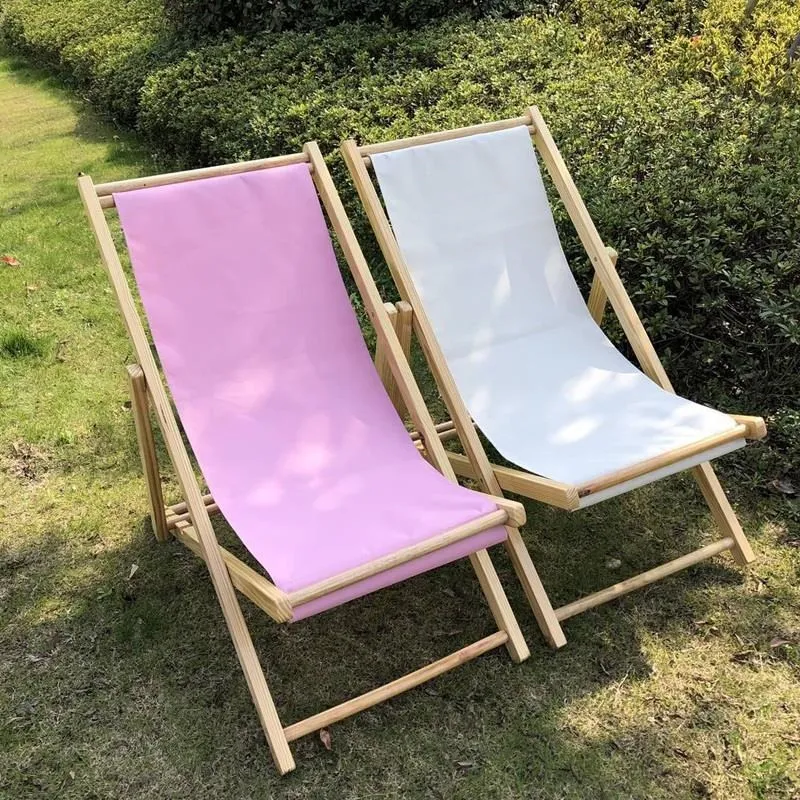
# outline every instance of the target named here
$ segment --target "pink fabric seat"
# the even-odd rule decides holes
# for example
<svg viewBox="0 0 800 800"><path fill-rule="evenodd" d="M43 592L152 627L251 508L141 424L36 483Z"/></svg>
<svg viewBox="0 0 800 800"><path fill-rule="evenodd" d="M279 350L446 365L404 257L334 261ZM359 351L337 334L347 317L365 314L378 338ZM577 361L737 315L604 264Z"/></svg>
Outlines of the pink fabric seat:
<svg viewBox="0 0 800 800"><path fill-rule="evenodd" d="M306 164L120 193L114 196L152 334L185 431L220 510L246 546L280 589L292 592L427 539L496 509L490 498L451 483L420 457L388 398L372 364L337 265L326 223ZM505 540L505 529L501 525L295 609L295 620Z"/></svg>

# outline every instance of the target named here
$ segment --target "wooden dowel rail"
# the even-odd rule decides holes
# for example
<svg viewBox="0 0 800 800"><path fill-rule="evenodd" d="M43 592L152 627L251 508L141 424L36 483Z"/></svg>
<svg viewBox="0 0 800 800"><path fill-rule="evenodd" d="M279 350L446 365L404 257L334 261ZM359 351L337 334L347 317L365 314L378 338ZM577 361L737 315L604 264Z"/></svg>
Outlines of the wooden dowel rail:
<svg viewBox="0 0 800 800"><path fill-rule="evenodd" d="M178 524L192 520L188 510L178 514L168 514L166 520L167 528L171 530L175 528ZM210 494L203 498L205 502L206 509L208 514L219 512L219 507L213 500ZM209 501L205 501L207 497Z"/></svg>
<svg viewBox="0 0 800 800"><path fill-rule="evenodd" d="M735 543L733 538L727 537L718 541L631 578L620 582L612 586L565 605L555 610L557 620L562 621L592 608L610 601L712 557L723 551L732 549Z"/></svg>
<svg viewBox="0 0 800 800"><path fill-rule="evenodd" d="M340 721L413 688L504 644L508 641L508 634L504 631L499 631L459 650L441 659L396 680L306 719L288 726L284 730L286 738L290 742Z"/></svg>
<svg viewBox="0 0 800 800"><path fill-rule="evenodd" d="M378 559L289 594L289 599L293 608L303 604L410 561L416 559L498 525L505 525L508 521L508 512L502 508L459 526L439 535L400 550Z"/></svg>
<svg viewBox="0 0 800 800"><path fill-rule="evenodd" d="M455 423L451 420L449 420L435 425L435 429L438 434L441 441L445 441L455 436ZM410 432L410 436L413 441L420 441L422 437L418 431L415 430Z"/></svg>
<svg viewBox="0 0 800 800"><path fill-rule="evenodd" d="M185 513L188 509L187 504L183 501L166 507L166 511L168 515ZM202 500L206 506L214 504L214 500L212 494L209 493L202 496Z"/></svg>
<svg viewBox="0 0 800 800"><path fill-rule="evenodd" d="M606 489L676 463L685 459L735 440L744 438L746 431L746 425L738 425L733 429L707 437L691 444L680 447L625 468L608 474L580 487L578 491L580 497L584 497Z"/></svg>

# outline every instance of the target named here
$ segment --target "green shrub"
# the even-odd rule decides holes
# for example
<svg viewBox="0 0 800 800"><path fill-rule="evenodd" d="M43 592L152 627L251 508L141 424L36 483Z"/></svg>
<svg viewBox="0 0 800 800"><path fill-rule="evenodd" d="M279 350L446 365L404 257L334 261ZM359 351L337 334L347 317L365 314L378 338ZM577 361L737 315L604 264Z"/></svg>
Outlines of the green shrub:
<svg viewBox="0 0 800 800"><path fill-rule="evenodd" d="M688 73L697 75L714 86L742 92L774 96L779 93L797 98L797 62L800 58L800 3L780 0L709 0L707 8L699 15L699 25L693 36L676 36L658 55L658 66L675 80ZM790 52L794 42L796 48Z"/></svg>
<svg viewBox="0 0 800 800"><path fill-rule="evenodd" d="M389 22L407 28L417 27L437 18L458 13L466 13L476 16L518 14L537 3L524 0L398 0L315 0L309 3L298 0L165 0L166 13L177 29L195 36L203 36L231 29L239 31L301 29L321 28L343 22Z"/></svg>
<svg viewBox="0 0 800 800"><path fill-rule="evenodd" d="M567 15L509 20L452 18L410 33L387 24L341 24L320 32L267 32L256 36L228 35L201 42L191 51L166 37L164 20L147 0L111 3L118 13L113 24L96 12L88 26L57 21L59 7L77 14L89 0L0 0L6 12L0 25L10 40L70 74L102 109L134 125L167 162L186 167L298 150L307 139L317 139L324 151L335 153L341 138L375 141L518 114L527 104L539 103L605 240L620 251L619 269L679 391L730 410L769 415L776 423L770 469L784 471L798 464L800 445L796 400L800 393L800 186L796 174L800 147L800 101L796 64L787 64L784 54L793 30L800 32L800 14L792 0L759 0L749 17L739 17L735 0L709 0L706 6L651 0L637 19L631 12L640 0L574 0ZM330 162L379 281L391 297L391 284L339 158ZM559 205L556 214L569 257L586 286L590 268Z"/></svg>

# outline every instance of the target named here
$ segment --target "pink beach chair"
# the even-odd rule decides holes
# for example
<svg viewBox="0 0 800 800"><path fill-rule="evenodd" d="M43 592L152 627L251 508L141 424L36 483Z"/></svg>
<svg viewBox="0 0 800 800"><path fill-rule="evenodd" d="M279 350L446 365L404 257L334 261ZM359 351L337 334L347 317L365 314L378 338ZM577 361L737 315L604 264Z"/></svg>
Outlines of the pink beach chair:
<svg viewBox="0 0 800 800"><path fill-rule="evenodd" d="M177 538L205 560L272 754L281 774L295 768L288 742L373 705L502 644L517 662L529 653L485 548L503 541L525 520L522 505L459 487L316 144L311 143L300 154L254 162L98 185L84 175L78 184L139 363L129 368L137 432L157 539ZM499 631L407 676L286 728L280 722L235 594L236 588L279 622L296 621L462 557L470 557ZM421 438L414 443L394 408L369 356L339 271L318 193L334 228L399 390ZM143 306L175 407L211 494L203 497L102 210L114 207L118 210ZM164 507L150 420L152 404L185 501ZM219 546L208 514L219 509L267 577Z"/></svg>

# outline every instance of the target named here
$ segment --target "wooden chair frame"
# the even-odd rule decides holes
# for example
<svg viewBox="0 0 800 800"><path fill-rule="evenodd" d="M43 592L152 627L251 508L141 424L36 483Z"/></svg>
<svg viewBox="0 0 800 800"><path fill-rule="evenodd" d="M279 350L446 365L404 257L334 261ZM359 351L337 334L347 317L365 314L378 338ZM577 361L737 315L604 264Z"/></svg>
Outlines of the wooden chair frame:
<svg viewBox="0 0 800 800"><path fill-rule="evenodd" d="M307 164L374 327L386 370L394 382L397 399L409 412L429 460L454 483L457 479L403 353L403 349L359 247L318 146L313 142L306 144L302 153L243 163L95 185L89 175L78 178L79 190L138 361L128 368L134 419L147 487L154 533L160 542L175 537L205 561L232 640L277 769L282 775L296 766L288 743L394 696L503 644L516 663L528 658L529 651L486 549L469 556L495 621L498 631L408 675L285 728L280 720L234 590L238 590L278 622L289 622L293 607L502 523L511 535L520 536L516 528L526 520L522 504L494 497L498 510L427 541L299 591L286 594L265 577L219 545L209 516L218 509L211 495L203 495L176 421L166 388L153 355L103 210L115 207L114 194L141 188L302 163ZM164 502L149 409L154 410L184 501L166 507Z"/></svg>
<svg viewBox="0 0 800 800"><path fill-rule="evenodd" d="M767 432L762 418L731 415L738 425L732 430L607 475L580 487L555 481L522 470L493 464L489 461L437 341L369 171L373 154L526 125L596 272L587 304L592 317L600 324L607 302L612 306L644 372L665 390L674 390L616 270L617 252L605 246L573 181L538 108L532 106L520 117L381 143L359 146L352 139L342 143L342 153L403 303L412 307L412 326L451 418L436 426L442 440L458 437L467 455L448 452L450 463L457 475L478 481L489 492L498 496L505 490L567 510L578 510L582 498L678 462L738 438L761 439ZM553 610L537 582L528 592L529 599L534 595L533 609L547 641L564 643L561 621L660 579L728 549L741 566L754 560L753 551L709 462L691 469L723 537L719 541L655 568ZM516 558L521 559L522 541L509 540L508 544ZM527 590L526 572L518 573Z"/></svg>

